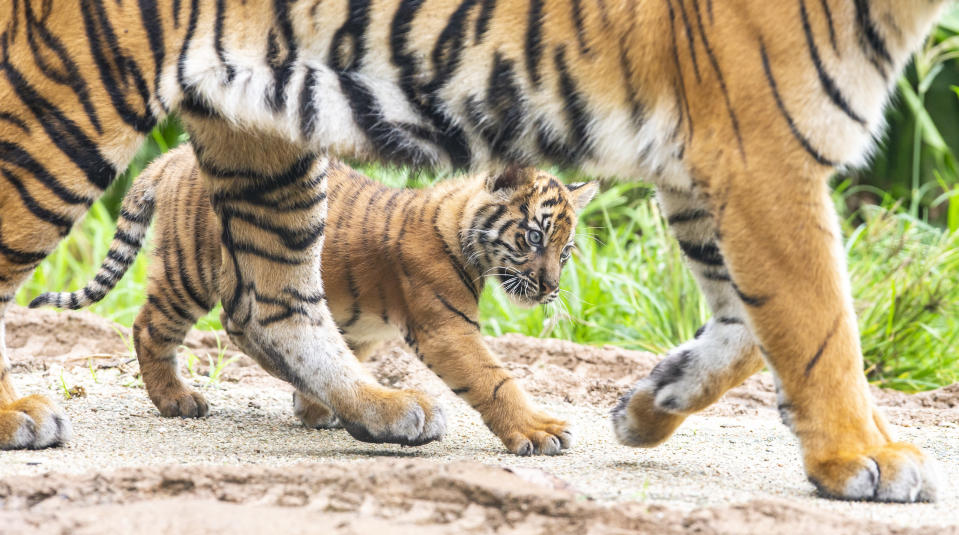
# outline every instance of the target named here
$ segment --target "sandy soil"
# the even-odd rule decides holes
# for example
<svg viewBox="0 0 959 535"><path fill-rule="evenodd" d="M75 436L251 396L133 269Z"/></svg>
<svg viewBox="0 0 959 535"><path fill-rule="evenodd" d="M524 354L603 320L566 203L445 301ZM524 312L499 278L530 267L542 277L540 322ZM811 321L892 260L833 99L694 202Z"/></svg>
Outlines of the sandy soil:
<svg viewBox="0 0 959 535"><path fill-rule="evenodd" d="M342 430L318 431L301 428L291 413L290 387L264 374L252 361L227 349L225 357L238 356L214 384L205 377L210 366L197 364L192 380L212 404L211 416L200 420L161 419L136 378L137 367L126 342L129 332L90 314L14 309L8 314L7 339L20 390L59 396L74 423L75 437L66 447L39 451L0 452L0 533L236 533L329 531L335 533L567 533L690 532L707 533L959 533L959 498L952 483L937 504L897 505L830 501L816 498L802 474L796 441L779 422L773 407L774 392L769 377L760 373L701 415L691 417L668 443L650 451L617 445L606 415L619 393L656 363L657 356L610 347L598 348L510 335L489 341L536 400L547 410L573 423L578 443L563 456L520 458L507 454L474 413L416 360L398 347L386 348L369 366L384 384L420 388L442 400L450 423L445 440L417 448L359 443ZM943 464L949 481L959 480L959 384L919 395L874 391L901 436L933 452ZM192 332L185 353L216 356L216 335Z"/></svg>

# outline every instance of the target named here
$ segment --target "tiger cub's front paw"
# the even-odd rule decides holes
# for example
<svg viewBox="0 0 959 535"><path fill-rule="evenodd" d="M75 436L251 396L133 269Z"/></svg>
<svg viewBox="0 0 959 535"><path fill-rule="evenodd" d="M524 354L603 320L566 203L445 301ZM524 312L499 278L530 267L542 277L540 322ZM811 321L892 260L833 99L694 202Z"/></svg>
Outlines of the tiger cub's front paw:
<svg viewBox="0 0 959 535"><path fill-rule="evenodd" d="M566 422L535 411L531 411L519 417L500 425L490 427L511 453L522 456L539 455L556 455L569 448L573 445L573 435Z"/></svg>

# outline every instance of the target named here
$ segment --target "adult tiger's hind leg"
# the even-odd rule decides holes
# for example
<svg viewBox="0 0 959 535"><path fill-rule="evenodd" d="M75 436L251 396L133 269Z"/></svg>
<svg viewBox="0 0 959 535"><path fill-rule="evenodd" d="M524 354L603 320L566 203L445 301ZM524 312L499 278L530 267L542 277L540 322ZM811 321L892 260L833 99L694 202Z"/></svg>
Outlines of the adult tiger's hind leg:
<svg viewBox="0 0 959 535"><path fill-rule="evenodd" d="M291 146L284 141L236 131L217 118L183 115L220 223L222 252L219 290L231 339L272 374L292 384L298 390L332 408L352 437L365 441L417 445L439 439L445 432L445 419L441 409L428 397L418 391L389 389L376 383L353 356L333 322L323 291L320 264L326 215L326 173L329 161Z"/></svg>
<svg viewBox="0 0 959 535"><path fill-rule="evenodd" d="M653 447L665 441L690 414L702 410L716 401L728 390L740 384L763 366L762 356L746 323L746 313L730 282L730 277L716 243L716 227L707 204L691 190L664 189L659 192L660 204L713 313L713 317L700 329L695 338L675 348L626 394L612 411L614 429L620 441L632 446Z"/></svg>
<svg viewBox="0 0 959 535"><path fill-rule="evenodd" d="M813 174L807 161L792 167L780 161L763 161L753 158L750 169L764 169L766 173L732 177L728 191L715 201L720 212L721 247L737 294L746 307L751 326L780 385L780 409L787 424L799 438L807 475L822 494L837 498L903 502L935 500L939 476L935 461L912 444L895 442L884 419L872 400L864 374L858 330L847 276L838 220L828 192L827 170Z"/></svg>
<svg viewBox="0 0 959 535"><path fill-rule="evenodd" d="M5 327L3 319L6 310L13 298L16 286L0 284L0 450L17 449L35 449L59 445L70 439L72 432L69 420L61 407L49 397L37 394L23 397L19 397L12 381L11 368L5 344Z"/></svg>

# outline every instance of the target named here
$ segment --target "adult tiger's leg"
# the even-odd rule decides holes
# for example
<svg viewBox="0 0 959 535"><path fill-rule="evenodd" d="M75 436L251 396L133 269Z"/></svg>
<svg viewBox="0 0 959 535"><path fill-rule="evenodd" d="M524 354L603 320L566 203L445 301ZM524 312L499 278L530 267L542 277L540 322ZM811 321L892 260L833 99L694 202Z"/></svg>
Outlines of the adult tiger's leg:
<svg viewBox="0 0 959 535"><path fill-rule="evenodd" d="M720 211L721 248L730 270L733 287L748 312L749 322L778 381L781 413L800 441L806 473L822 494L838 498L904 502L935 500L939 476L936 461L911 444L896 442L872 399L864 374L859 335L847 275L838 219L829 196L826 171L811 174L808 163L761 162L757 156L749 167L768 171L733 177L726 192L716 195L714 208Z"/></svg>
<svg viewBox="0 0 959 535"><path fill-rule="evenodd" d="M8 358L5 339L4 313L12 301L16 289L20 281L16 278L7 275L0 263L0 450L13 449L29 449L42 448L59 445L70 439L72 433L69 420L59 405L47 396L37 394L19 397L12 381L11 365Z"/></svg>
<svg viewBox="0 0 959 535"><path fill-rule="evenodd" d="M660 205L688 261L689 265L713 313L713 317L700 329L695 338L675 348L626 394L612 411L614 429L620 441L633 446L652 447L664 442L690 414L702 410L716 401L726 392L762 368L763 360L753 335L746 323L746 312L731 283L730 276L718 248L716 226L707 204L693 190L661 189L659 193Z"/></svg>
<svg viewBox="0 0 959 535"><path fill-rule="evenodd" d="M341 428L342 424L331 408L321 402L312 399L308 396L296 390L293 394L293 402L294 414L306 427L316 429L326 429ZM358 344L350 343L351 350L360 362L365 362L382 343L376 342L367 342Z"/></svg>
<svg viewBox="0 0 959 535"><path fill-rule="evenodd" d="M326 303L319 269L326 214L326 173L328 160L304 153L284 141L232 130L216 118L184 116L221 226L222 258L219 288L231 339L272 374L292 384L298 390L332 408L350 434L359 440L417 445L438 439L445 433L445 420L441 408L421 392L386 388L376 383L353 356L336 327Z"/></svg>

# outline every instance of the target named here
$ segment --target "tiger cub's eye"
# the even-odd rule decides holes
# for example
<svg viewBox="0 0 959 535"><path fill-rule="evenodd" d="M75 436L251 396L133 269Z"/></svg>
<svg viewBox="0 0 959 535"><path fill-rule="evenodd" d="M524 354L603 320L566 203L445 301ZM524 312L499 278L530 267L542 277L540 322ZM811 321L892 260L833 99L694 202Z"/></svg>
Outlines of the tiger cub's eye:
<svg viewBox="0 0 959 535"><path fill-rule="evenodd" d="M543 236L541 232L534 229L530 229L527 233L526 237L528 242L533 245L541 245L543 240Z"/></svg>

